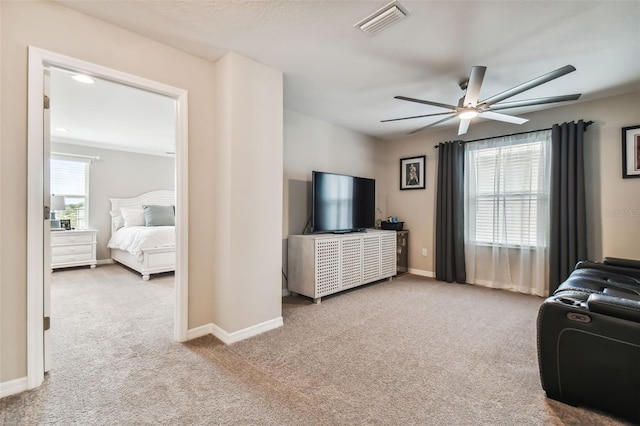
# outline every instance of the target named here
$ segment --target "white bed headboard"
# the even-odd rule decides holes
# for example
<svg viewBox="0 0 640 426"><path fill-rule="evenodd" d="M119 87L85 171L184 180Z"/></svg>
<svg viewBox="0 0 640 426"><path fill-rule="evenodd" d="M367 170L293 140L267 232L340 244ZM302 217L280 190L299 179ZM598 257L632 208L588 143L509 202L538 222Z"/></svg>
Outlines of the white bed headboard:
<svg viewBox="0 0 640 426"><path fill-rule="evenodd" d="M112 225L112 234L117 230L115 224L115 216L119 215L121 208L138 208L142 209L142 205L175 205L175 191L171 190L155 190L137 196L132 198L110 198L111 205Z"/></svg>

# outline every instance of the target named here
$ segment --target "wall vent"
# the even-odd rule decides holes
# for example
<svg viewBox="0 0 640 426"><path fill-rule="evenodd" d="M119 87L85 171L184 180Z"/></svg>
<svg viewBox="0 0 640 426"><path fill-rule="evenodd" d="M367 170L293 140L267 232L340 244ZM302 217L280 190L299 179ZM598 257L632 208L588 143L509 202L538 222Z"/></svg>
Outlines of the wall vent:
<svg viewBox="0 0 640 426"><path fill-rule="evenodd" d="M383 30L393 24L403 19L409 15L408 9L395 0L365 18L354 25L369 36L372 36Z"/></svg>

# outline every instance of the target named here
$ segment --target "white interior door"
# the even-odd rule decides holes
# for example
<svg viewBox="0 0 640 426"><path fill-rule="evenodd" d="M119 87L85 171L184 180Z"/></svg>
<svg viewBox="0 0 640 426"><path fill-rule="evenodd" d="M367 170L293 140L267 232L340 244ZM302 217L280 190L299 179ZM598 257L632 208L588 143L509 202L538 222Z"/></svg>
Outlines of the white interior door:
<svg viewBox="0 0 640 426"><path fill-rule="evenodd" d="M48 213L51 205L50 186L50 113L49 105L50 85L50 76L49 69L45 69L43 77L44 96L43 131L43 196L43 204L45 208L43 244L43 256L44 260L43 269L44 274L43 285L43 294L44 330L43 340L44 360L44 371L47 372L51 369L51 344L50 337L51 291L52 270L51 267L51 246L50 242L51 232L51 225Z"/></svg>

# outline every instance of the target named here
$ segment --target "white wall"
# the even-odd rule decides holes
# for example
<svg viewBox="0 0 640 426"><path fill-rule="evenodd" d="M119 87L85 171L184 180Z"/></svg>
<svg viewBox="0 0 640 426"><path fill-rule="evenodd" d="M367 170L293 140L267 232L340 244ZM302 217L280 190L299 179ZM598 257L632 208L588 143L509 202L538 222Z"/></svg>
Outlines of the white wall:
<svg viewBox="0 0 640 426"><path fill-rule="evenodd" d="M282 225L283 113L283 87L282 74L232 52L217 61L217 93L216 136L219 141L211 168L215 181L221 183L213 187L214 207L208 213L216 231L209 236L217 242L215 252L205 254L214 266L213 282L214 286L214 324L231 334L257 324L267 328L281 325L281 292L280 279L282 262L279 254Z"/></svg>
<svg viewBox="0 0 640 426"><path fill-rule="evenodd" d="M90 170L90 181L89 227L98 229L97 242L97 257L98 261L112 258L107 246L111 233L110 198L130 198L153 190L164 189L175 190L175 158L105 149L51 141L51 152L100 157L91 163Z"/></svg>
<svg viewBox="0 0 640 426"><path fill-rule="evenodd" d="M376 203L385 215L387 208L387 180L385 175L386 159L385 161L386 143L380 140L289 110L284 111L284 169L283 182L284 192L283 207L282 248L284 269L286 274L287 266L287 235L301 234L311 215L311 184L312 170L344 174L376 179ZM283 288L287 287L283 278Z"/></svg>
<svg viewBox="0 0 640 426"><path fill-rule="evenodd" d="M594 121L585 134L585 151L588 216L588 252L591 259L597 260L605 256L627 257L640 259L640 184L640 179L622 179L621 158L621 128L639 124L640 118L640 104L636 101L640 92L552 108L522 116L531 120L522 126L518 126L488 121L472 123L469 132L463 137L457 136L457 129L421 133L389 143L390 156L387 166L387 178L391 184L388 199L390 213L399 217L410 230L409 259L409 268L434 273L434 231L437 164L437 151L434 146L441 142L461 139L471 140L552 127L553 124L582 119ZM398 174L397 163L401 157L427 154L427 188L423 191L400 191L393 182L397 182ZM428 248L428 257L421 256L420 248Z"/></svg>

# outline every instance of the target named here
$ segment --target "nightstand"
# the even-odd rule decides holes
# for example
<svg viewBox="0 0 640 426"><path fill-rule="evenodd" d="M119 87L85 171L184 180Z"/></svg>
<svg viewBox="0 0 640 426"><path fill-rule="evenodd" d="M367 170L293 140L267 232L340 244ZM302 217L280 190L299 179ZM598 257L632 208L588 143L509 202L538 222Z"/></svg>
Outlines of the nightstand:
<svg viewBox="0 0 640 426"><path fill-rule="evenodd" d="M97 236L98 229L84 229L86 230L51 231L51 269L80 266L89 266L94 269L97 264L96 254Z"/></svg>

